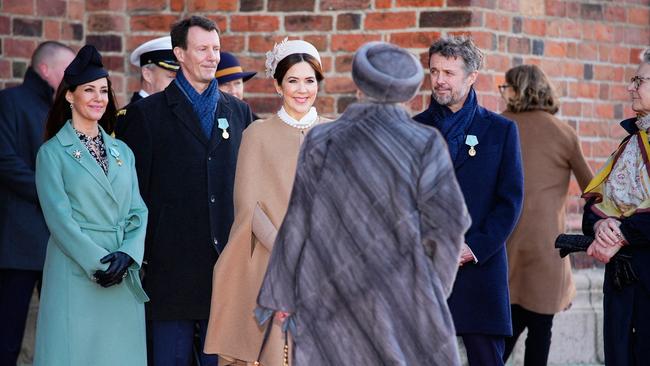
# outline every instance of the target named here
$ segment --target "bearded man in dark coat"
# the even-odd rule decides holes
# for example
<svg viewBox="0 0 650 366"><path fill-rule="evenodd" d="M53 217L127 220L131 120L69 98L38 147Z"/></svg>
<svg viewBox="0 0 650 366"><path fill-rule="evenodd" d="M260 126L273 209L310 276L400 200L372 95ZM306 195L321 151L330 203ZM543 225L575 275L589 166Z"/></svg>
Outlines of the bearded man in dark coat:
<svg viewBox="0 0 650 366"><path fill-rule="evenodd" d="M465 235L459 263L458 275L449 302L457 334L463 338L470 366L488 365L493 366L503 365L502 358L505 346L505 337L512 335L506 252L505 243L517 223L523 203L523 174L518 133L515 123L480 106L473 85L476 80L484 56L469 38L461 37L450 37L436 40L429 49L429 64L432 89L431 106L413 119L439 129L447 142L456 177L463 192L472 220L472 225Z"/></svg>
<svg viewBox="0 0 650 366"><path fill-rule="evenodd" d="M353 78L362 95L362 102L349 106L338 121L314 128L306 137L300 154L294 186L287 213L278 234L258 300L258 318L264 320L274 311L287 323L295 341L293 360L295 365L460 365L453 324L446 302L455 277L460 248L470 221L443 138L435 129L414 122L399 103L408 101L417 93L423 78L423 70L416 57L400 48L386 43L373 42L360 47L353 60Z"/></svg>

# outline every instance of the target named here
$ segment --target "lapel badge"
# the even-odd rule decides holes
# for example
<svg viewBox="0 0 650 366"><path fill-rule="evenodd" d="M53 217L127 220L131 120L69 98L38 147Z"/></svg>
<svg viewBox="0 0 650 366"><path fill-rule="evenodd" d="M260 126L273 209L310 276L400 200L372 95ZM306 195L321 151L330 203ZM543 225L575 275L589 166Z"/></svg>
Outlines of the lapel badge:
<svg viewBox="0 0 650 366"><path fill-rule="evenodd" d="M473 157L476 156L477 152L476 151L475 146L478 145L478 140L476 136L474 135L467 135L465 142L466 145L470 146L470 148L468 152L469 156Z"/></svg>
<svg viewBox="0 0 650 366"><path fill-rule="evenodd" d="M222 130L222 137L223 139L227 139L229 138L229 134L227 130L229 126L227 119L223 118L218 118L218 128Z"/></svg>
<svg viewBox="0 0 650 366"><path fill-rule="evenodd" d="M120 157L120 154L118 150L113 147L112 146L109 150L111 155L115 158L118 165L118 166L122 166L123 163Z"/></svg>
<svg viewBox="0 0 650 366"><path fill-rule="evenodd" d="M78 150L74 150L72 154L75 159L80 160L82 155L81 151L77 149Z"/></svg>

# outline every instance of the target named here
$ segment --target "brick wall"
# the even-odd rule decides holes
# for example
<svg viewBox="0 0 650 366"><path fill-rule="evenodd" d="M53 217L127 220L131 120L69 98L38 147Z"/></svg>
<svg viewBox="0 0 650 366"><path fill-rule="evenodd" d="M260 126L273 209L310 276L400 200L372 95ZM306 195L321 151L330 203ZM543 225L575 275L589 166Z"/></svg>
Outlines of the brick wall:
<svg viewBox="0 0 650 366"><path fill-rule="evenodd" d="M326 73L318 103L320 112L335 116L354 100L354 88L349 75L352 54L359 45L369 40L384 40L409 48L426 62L426 50L433 38L449 33L469 33L487 54L486 65L476 85L482 104L497 111L504 110L497 89L507 68L523 63L537 63L550 75L562 96L562 105L559 117L576 128L581 137L584 151L595 169L617 145L623 133L617 126L618 121L631 115L625 81L633 74L641 49L650 46L650 0L597 1L593 0L311 0L0 0L0 88L20 82L32 51L38 42L47 39L58 39L77 48L86 42L96 45L103 54L121 104L125 102L128 94L138 88L138 70L128 63L128 53L144 41L167 33L171 23L190 14L203 14L215 20L222 31L222 48L239 55L245 69L259 71L258 77L246 83L247 98L258 113L274 112L279 104L270 81L263 78L264 53L285 36L298 37L313 43L321 52ZM574 197L568 209L570 227L578 227L580 201ZM424 91L409 104L415 113L427 105L428 93ZM571 192L576 196L578 189L574 181Z"/></svg>

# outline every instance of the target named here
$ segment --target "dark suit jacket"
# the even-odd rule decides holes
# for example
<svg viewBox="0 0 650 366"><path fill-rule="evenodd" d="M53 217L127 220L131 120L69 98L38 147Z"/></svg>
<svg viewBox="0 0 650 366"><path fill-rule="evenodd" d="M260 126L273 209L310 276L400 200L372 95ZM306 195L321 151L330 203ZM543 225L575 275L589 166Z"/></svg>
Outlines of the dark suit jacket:
<svg viewBox="0 0 650 366"><path fill-rule="evenodd" d="M115 136L121 135L125 134L124 130L126 126L125 119L126 121L126 113L129 107L133 105L137 101L144 99L138 92L134 92L131 99L129 103L120 109L117 113L115 126L114 131Z"/></svg>
<svg viewBox="0 0 650 366"><path fill-rule="evenodd" d="M465 240L477 258L478 263L467 263L459 269L451 296L448 300L458 334L475 333L499 335L510 335L512 331L508 287L507 260L505 242L515 226L521 211L523 200L523 174L518 133L515 123L479 106L466 134L477 136L479 144L475 147L477 154L472 158L468 153L469 146L463 146L454 162L456 176L464 196L472 221L472 225L465 235ZM433 125L433 115L429 109L414 117L416 121L429 125Z"/></svg>
<svg viewBox="0 0 650 366"><path fill-rule="evenodd" d="M141 194L149 209L149 217L145 247L145 289L151 298L150 309L152 318L159 320L208 319L211 294L212 270L219 253L226 244L233 218L233 189L236 160L243 130L251 122L252 116L248 105L225 93L221 93L215 118L226 118L229 123L229 139L224 139L216 121L211 138L206 138L190 102L174 81L163 91L136 102L127 110L124 121L129 127L116 136L125 141L134 152Z"/></svg>
<svg viewBox="0 0 650 366"><path fill-rule="evenodd" d="M8 268L40 271L43 267L47 242L49 235L37 198L34 173L36 154L44 139L44 127L49 109L52 103L53 89L30 67L26 74L22 85L0 91L0 268Z"/></svg>

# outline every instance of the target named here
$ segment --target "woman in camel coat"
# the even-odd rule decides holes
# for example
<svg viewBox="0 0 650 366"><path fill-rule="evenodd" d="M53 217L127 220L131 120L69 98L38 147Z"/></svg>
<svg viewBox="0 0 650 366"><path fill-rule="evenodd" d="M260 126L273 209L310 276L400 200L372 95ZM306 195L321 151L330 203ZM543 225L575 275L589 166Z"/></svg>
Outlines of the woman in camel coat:
<svg viewBox="0 0 650 366"><path fill-rule="evenodd" d="M263 340L265 327L259 326L254 314L257 305L256 300L264 276L277 231L282 222L286 212L295 174L300 147L310 128L327 120L318 115L313 105L318 89L318 82L323 79L319 54L312 45L303 41L289 41L276 45L267 64L267 74L273 76L277 92L283 99L283 106L277 114L267 119L254 122L244 132L239 152L235 180L234 194L235 218L226 248L219 258L214 268L211 311L204 353L220 355L219 365L250 365L260 357L263 366L282 366L284 337L278 324L274 322L270 336L263 353L259 355Z"/></svg>
<svg viewBox="0 0 650 366"><path fill-rule="evenodd" d="M529 331L526 346L525 365L545 365L550 345L553 315L569 307L575 293L569 257L561 258L554 246L555 237L565 230L565 206L572 171L581 189L585 188L593 176L584 158L577 135L573 128L552 115L558 111L558 100L546 76L536 65L521 65L506 72L506 84L498 87L507 103L507 111L502 115L516 122L519 131L524 169L524 204L521 217L507 244L509 271L510 298L513 321L513 336L507 339L504 360L508 358L518 337L526 327Z"/></svg>

